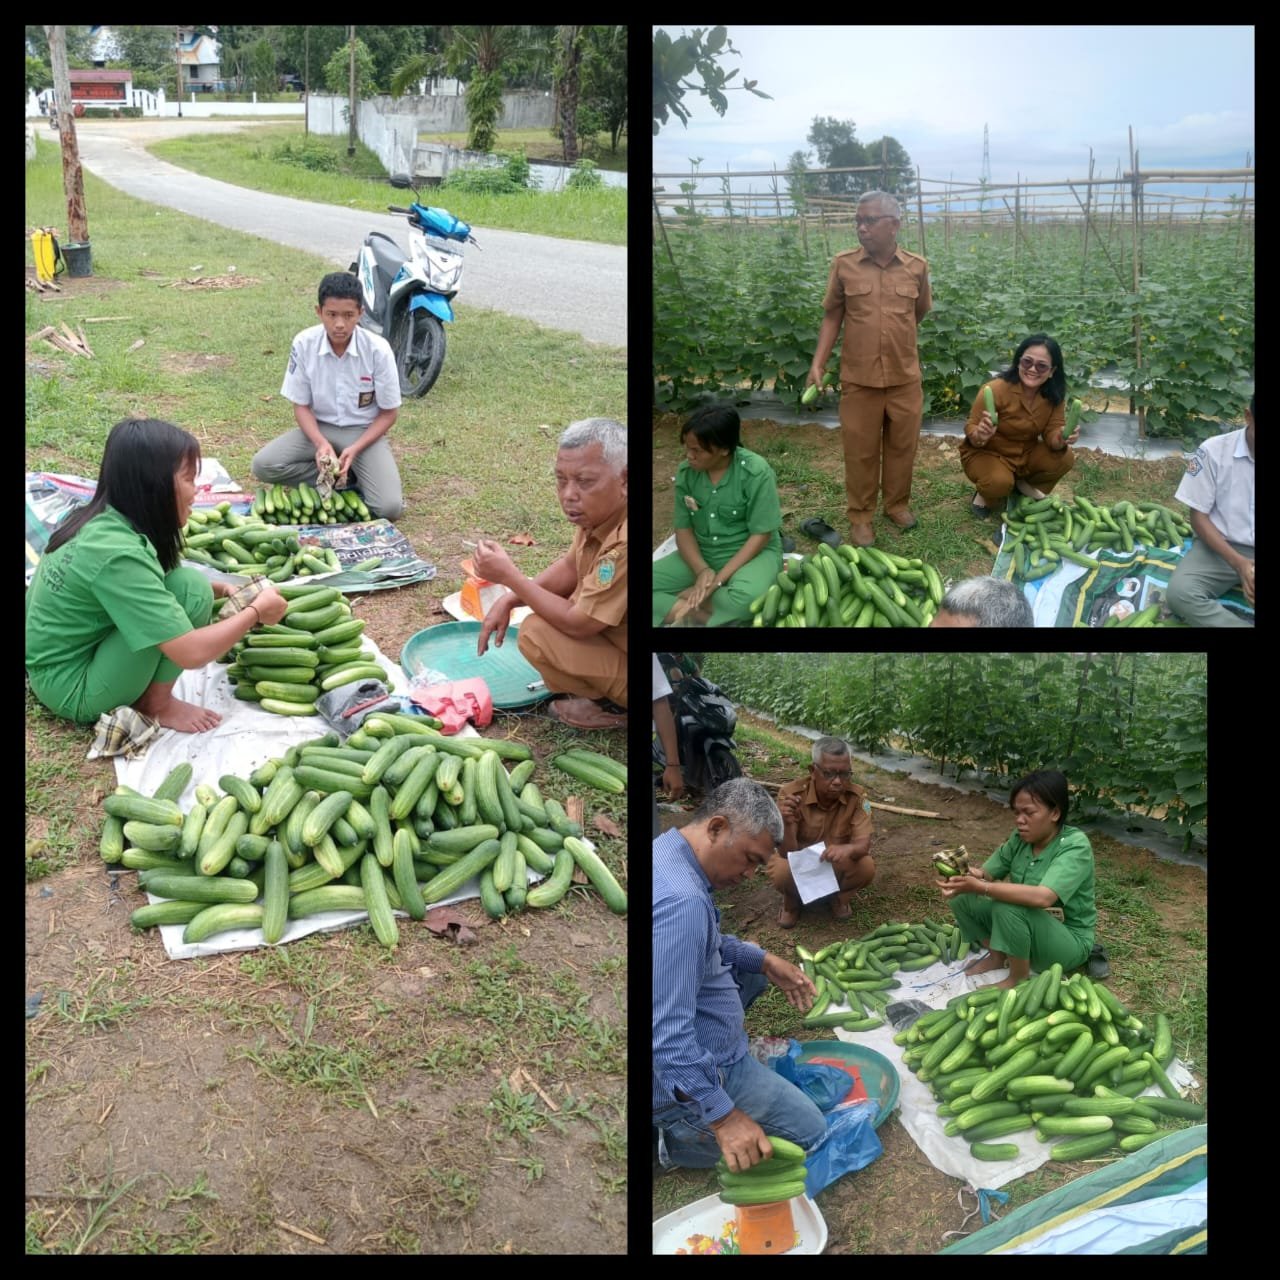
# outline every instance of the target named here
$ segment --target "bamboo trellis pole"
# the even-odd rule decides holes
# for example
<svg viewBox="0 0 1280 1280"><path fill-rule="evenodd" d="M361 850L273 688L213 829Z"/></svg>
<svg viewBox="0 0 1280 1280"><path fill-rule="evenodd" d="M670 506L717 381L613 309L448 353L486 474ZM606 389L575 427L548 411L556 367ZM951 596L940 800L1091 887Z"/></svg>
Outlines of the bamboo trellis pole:
<svg viewBox="0 0 1280 1280"><path fill-rule="evenodd" d="M1132 225L1133 247L1133 293L1136 301L1140 291L1140 230L1139 207L1142 190L1142 182L1137 163L1137 154L1133 145L1133 129L1129 126L1130 165L1133 176L1133 210ZM1135 346L1135 365L1137 382L1141 383L1142 353L1142 331L1140 309L1134 305L1133 333ZM1138 404L1138 429L1139 439L1145 438L1145 405ZM1134 410L1135 396L1130 396L1130 413Z"/></svg>

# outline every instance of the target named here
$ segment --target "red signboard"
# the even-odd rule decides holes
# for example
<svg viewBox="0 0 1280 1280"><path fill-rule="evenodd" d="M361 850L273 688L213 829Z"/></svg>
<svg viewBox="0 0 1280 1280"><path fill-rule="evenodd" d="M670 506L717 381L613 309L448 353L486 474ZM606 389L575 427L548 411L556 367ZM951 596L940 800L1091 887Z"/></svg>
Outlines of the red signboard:
<svg viewBox="0 0 1280 1280"><path fill-rule="evenodd" d="M72 77L70 81L72 100L116 101L125 102L125 86L120 83L79 82Z"/></svg>

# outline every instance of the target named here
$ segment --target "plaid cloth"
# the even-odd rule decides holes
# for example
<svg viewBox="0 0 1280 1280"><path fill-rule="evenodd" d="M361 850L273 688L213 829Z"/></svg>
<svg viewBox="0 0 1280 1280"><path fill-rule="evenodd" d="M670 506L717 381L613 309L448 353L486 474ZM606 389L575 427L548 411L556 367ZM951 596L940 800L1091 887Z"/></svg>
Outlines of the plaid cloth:
<svg viewBox="0 0 1280 1280"><path fill-rule="evenodd" d="M126 705L100 715L95 728L95 737L87 756L88 760L121 755L130 760L145 752L151 742L162 730L159 720L147 716Z"/></svg>
<svg viewBox="0 0 1280 1280"><path fill-rule="evenodd" d="M238 587L230 594L224 598L219 615L220 619L230 617L247 607L267 586L272 585L266 575L250 574L248 582Z"/></svg>

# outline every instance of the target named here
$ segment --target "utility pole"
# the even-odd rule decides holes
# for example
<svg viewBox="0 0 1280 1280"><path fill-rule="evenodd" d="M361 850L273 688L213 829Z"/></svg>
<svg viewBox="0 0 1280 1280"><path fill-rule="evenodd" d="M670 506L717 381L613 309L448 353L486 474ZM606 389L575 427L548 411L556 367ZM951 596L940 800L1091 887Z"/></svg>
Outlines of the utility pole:
<svg viewBox="0 0 1280 1280"><path fill-rule="evenodd" d="M73 117L66 50L65 25L53 25L43 27L49 44L51 67L53 73L62 161L64 191L66 200L69 243L87 246L89 238L84 200L83 178Z"/></svg>
<svg viewBox="0 0 1280 1280"><path fill-rule="evenodd" d="M356 81L355 58L355 25L350 25L349 31L349 135L347 153L348 157L354 157L357 128L356 123Z"/></svg>
<svg viewBox="0 0 1280 1280"><path fill-rule="evenodd" d="M309 135L309 35L310 25L304 27L304 136Z"/></svg>
<svg viewBox="0 0 1280 1280"><path fill-rule="evenodd" d="M182 118L182 72L181 49L181 28L176 26L175 31L176 85L177 111L178 118Z"/></svg>

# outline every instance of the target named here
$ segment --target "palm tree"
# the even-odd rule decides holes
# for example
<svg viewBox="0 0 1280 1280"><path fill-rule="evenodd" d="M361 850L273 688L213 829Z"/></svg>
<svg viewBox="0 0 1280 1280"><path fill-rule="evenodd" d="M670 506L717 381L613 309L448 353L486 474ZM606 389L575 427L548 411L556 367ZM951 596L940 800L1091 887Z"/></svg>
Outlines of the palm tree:
<svg viewBox="0 0 1280 1280"><path fill-rule="evenodd" d="M583 56L582 42L586 27L561 25L557 29L557 57L555 75L557 94L557 119L561 130L564 165L571 166L578 160L577 117L580 89L580 69Z"/></svg>

